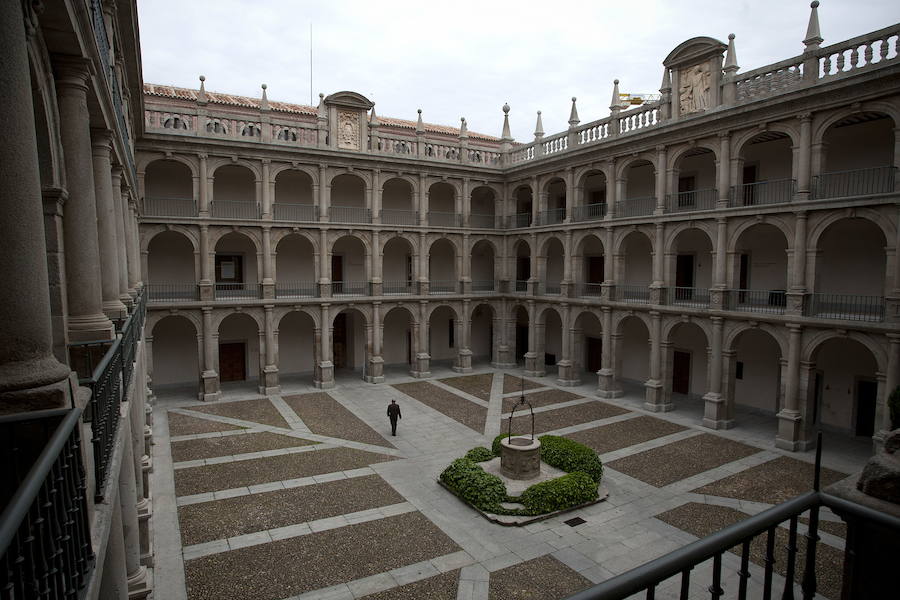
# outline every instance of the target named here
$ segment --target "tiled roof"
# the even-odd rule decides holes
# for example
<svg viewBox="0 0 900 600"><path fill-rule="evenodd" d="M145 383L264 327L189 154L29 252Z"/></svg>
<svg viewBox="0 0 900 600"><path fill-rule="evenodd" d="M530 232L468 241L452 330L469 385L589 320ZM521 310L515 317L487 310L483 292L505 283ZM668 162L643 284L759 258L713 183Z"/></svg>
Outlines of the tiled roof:
<svg viewBox="0 0 900 600"><path fill-rule="evenodd" d="M199 90L149 83L144 83L144 91L146 95L168 98L196 101ZM208 102L212 103L258 109L262 99L222 93L206 91L206 97ZM269 107L275 111L307 115L317 115L317 108L309 106L269 100ZM416 121L379 116L378 120L381 125L397 128L416 130ZM426 132L454 136L459 136L460 128L427 123L423 123ZM468 134L470 138L493 142L500 142L499 138L485 134L469 131Z"/></svg>

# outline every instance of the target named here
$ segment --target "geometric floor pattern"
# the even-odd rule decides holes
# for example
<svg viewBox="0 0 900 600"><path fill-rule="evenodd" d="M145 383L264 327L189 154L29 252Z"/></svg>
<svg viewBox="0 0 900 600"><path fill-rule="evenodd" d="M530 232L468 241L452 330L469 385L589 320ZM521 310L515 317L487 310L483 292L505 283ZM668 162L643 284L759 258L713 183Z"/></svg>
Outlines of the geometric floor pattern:
<svg viewBox="0 0 900 600"><path fill-rule="evenodd" d="M812 453L785 453L775 448L758 416L746 426L718 433L699 427L699 415L689 409L656 415L643 410L640 389L613 401L596 400L592 384L560 389L552 377L530 378L482 367L466 377L436 367L427 382L389 373L386 385L371 386L342 376L334 389L324 392L300 383L283 385L283 394L264 397L246 387L227 390L219 403L201 403L179 392L161 393L154 406L154 517L156 598L168 600L405 599L525 600L562 598L650 560L811 487ZM603 462L607 501L518 529L487 522L438 485L435 478L450 461L476 446L486 446L503 429L523 392L533 405L536 432L563 435L595 448ZM840 560L844 542L839 519L825 509L822 514L820 572L829 574L819 591L831 599L840 586ZM829 484L862 467L866 452L825 454L823 481ZM691 578L691 598L708 597L708 566L702 564ZM739 555L724 556L726 597L736 592ZM403 409L397 437L392 437L384 408L394 398ZM751 556L751 597L761 579L757 547ZM531 429L531 418L516 413L512 431ZM656 598L675 597L675 588L662 586ZM562 521L579 515L585 522L573 528Z"/></svg>

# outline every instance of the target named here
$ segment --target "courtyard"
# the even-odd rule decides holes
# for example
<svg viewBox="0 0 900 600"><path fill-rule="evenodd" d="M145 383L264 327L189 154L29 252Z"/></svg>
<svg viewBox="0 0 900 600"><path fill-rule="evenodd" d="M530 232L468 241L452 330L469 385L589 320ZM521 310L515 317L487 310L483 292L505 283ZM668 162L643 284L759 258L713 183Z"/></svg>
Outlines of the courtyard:
<svg viewBox="0 0 900 600"><path fill-rule="evenodd" d="M154 408L154 520L156 597L169 600L326 598L331 599L478 599L503 600L564 598L812 488L813 453L783 453L772 444L773 416L744 414L734 429L716 432L698 427L703 402L681 399L675 412L656 414L644 411L642 388L627 389L622 399L598 401L591 385L558 388L553 377L536 378L485 368L465 376L437 366L428 380L388 372L386 385L369 385L352 376L338 376L336 388L320 391L305 383L283 383L281 394L261 396L246 386L226 389L220 402L203 404L176 390L161 392ZM562 435L596 449L604 465L603 484L611 494L604 502L519 528L491 524L436 483L440 470L474 446L485 446L508 425L509 412L522 393L534 407L536 432ZM822 516L818 556L819 592L823 597L838 598L845 528L827 509ZM823 482L828 485L861 468L869 452L867 443L828 435L825 442ZM726 598L737 589L740 549L724 556ZM764 547L751 547L751 593L761 584ZM403 408L397 437L392 437L384 408L393 397ZM780 590L787 529L777 532L775 578ZM691 578L691 597L709 597L703 566ZM531 423L516 417L512 432L526 432ZM663 587L656 597L678 593L674 587ZM582 524L564 523L579 516Z"/></svg>

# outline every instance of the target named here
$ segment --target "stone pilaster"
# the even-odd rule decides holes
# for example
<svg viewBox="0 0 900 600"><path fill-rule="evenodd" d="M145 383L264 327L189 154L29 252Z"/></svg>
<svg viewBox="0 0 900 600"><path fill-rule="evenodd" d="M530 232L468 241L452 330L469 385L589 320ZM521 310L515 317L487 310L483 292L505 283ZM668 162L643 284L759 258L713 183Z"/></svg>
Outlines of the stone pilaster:
<svg viewBox="0 0 900 600"><path fill-rule="evenodd" d="M202 307L203 323L203 349L204 369L202 374L203 386L200 396L200 400L205 401L214 401L219 399L220 393L219 376L217 370L217 353L216 344L218 336L217 332L213 332L212 319L212 307Z"/></svg>
<svg viewBox="0 0 900 600"><path fill-rule="evenodd" d="M149 577L146 567L142 565L140 560L141 550L137 504L138 496L136 486L136 476L134 468L134 457L131 443L131 431L130 422L123 420L126 429L122 433L125 440L124 453L118 485L118 499L121 516L123 543L127 582L128 596L129 600L133 600L146 598L151 592Z"/></svg>
<svg viewBox="0 0 900 600"><path fill-rule="evenodd" d="M612 329L612 310L609 306L601 307L602 315L602 344L601 369L598 373L598 386L597 395L602 398L615 398L624 395L617 382L616 363L618 354L620 350L619 343L620 336L615 335Z"/></svg>
<svg viewBox="0 0 900 600"><path fill-rule="evenodd" d="M645 383L645 408L654 412L665 412L673 409L673 405L665 398L663 373L661 361L665 359L662 355L662 346L661 315L656 311L651 311L650 352L649 360L650 368L650 377Z"/></svg>
<svg viewBox="0 0 900 600"><path fill-rule="evenodd" d="M372 303L373 312L372 335L372 350L368 358L369 362L366 375L366 381L370 383L380 383L384 382L383 366L384 362L383 357L383 323L381 315L381 302L376 301Z"/></svg>
<svg viewBox="0 0 900 600"><path fill-rule="evenodd" d="M711 317L712 327L711 353L708 363L710 382L708 392L704 395L705 407L703 425L713 429L724 429L732 427L734 422L730 412L726 397L722 393L723 333L724 319L720 317Z"/></svg>
<svg viewBox="0 0 900 600"><path fill-rule="evenodd" d="M785 381L785 395L783 408L777 413L778 423L778 431L776 437L776 447L787 450L794 451L800 449L801 419L798 394L799 390L801 338L802 334L802 326L795 324L788 324L789 334L789 342L786 372L781 374Z"/></svg>
<svg viewBox="0 0 900 600"><path fill-rule="evenodd" d="M264 305L264 311L265 319L264 323L265 327L264 338L264 360L263 375L260 387L260 394L280 394L281 390L279 383L278 365L277 356L277 339L278 335L274 319L274 305Z"/></svg>
<svg viewBox="0 0 900 600"><path fill-rule="evenodd" d="M333 325L330 314L330 304L321 304L321 329L317 336L319 342L320 352L320 359L317 371L317 376L314 380L315 387L322 389L326 389L334 387L334 366L332 360L332 331Z"/></svg>
<svg viewBox="0 0 900 600"><path fill-rule="evenodd" d="M127 208L121 192L121 180L122 168L114 167L111 172L112 190L112 197L115 216L115 235L118 254L117 258L119 290L119 299L129 308L133 303L135 290L129 286L129 280L127 258L127 249L129 242L126 232L126 218Z"/></svg>
<svg viewBox="0 0 900 600"><path fill-rule="evenodd" d="M126 308L120 296L119 283L119 255L116 231L110 154L111 150L110 132L103 130L93 130L92 135L92 158L95 190L97 227L99 238L99 256L103 311L111 319L122 318L126 313Z"/></svg>

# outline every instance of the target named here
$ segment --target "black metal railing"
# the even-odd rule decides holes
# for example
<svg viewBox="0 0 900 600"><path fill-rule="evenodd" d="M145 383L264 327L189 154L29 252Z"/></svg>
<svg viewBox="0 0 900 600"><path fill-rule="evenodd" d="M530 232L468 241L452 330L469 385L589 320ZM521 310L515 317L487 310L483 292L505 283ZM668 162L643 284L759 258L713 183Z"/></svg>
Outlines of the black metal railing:
<svg viewBox="0 0 900 600"><path fill-rule="evenodd" d="M150 283L146 284L146 289L147 297L149 302L189 302L199 300L199 289L197 284L192 282L184 283Z"/></svg>
<svg viewBox="0 0 900 600"><path fill-rule="evenodd" d="M47 410L0 417L0 466L5 488L2 496L4 509L0 517L0 598L7 599L80 598L94 564L87 508L86 486L79 431L80 407L67 409Z"/></svg>
<svg viewBox="0 0 900 600"><path fill-rule="evenodd" d="M260 206L254 201L230 201L216 200L210 203L211 216L216 218L241 219L255 220L260 218Z"/></svg>
<svg viewBox="0 0 900 600"><path fill-rule="evenodd" d="M511 229L516 228L522 228L531 226L532 222L532 215L531 211L526 213L519 213L508 216L508 223L507 227Z"/></svg>
<svg viewBox="0 0 900 600"><path fill-rule="evenodd" d="M561 283L557 282L547 282L542 284L542 290L543 294L548 295L561 295Z"/></svg>
<svg viewBox="0 0 900 600"><path fill-rule="evenodd" d="M884 320L884 298L880 296L867 296L847 294L813 293L807 296L805 306L805 315L811 317L857 321L879 322Z"/></svg>
<svg viewBox="0 0 900 600"><path fill-rule="evenodd" d="M725 310L778 314L784 314L786 306L786 290L759 290L736 289L727 291Z"/></svg>
<svg viewBox="0 0 900 600"><path fill-rule="evenodd" d="M257 283L227 283L217 282L215 285L215 298L224 300L243 299L257 299L261 297L261 286Z"/></svg>
<svg viewBox="0 0 900 600"><path fill-rule="evenodd" d="M318 296L318 287L316 281L299 281L295 282L276 282L275 287L275 294L276 298L293 298L314 297Z"/></svg>
<svg viewBox="0 0 900 600"><path fill-rule="evenodd" d="M473 228L497 228L497 217L492 214L483 214L473 213L469 215L469 226Z"/></svg>
<svg viewBox="0 0 900 600"><path fill-rule="evenodd" d="M710 301L709 289L704 288L682 287L670 287L666 289L666 295L665 304L697 308L708 308Z"/></svg>
<svg viewBox="0 0 900 600"><path fill-rule="evenodd" d="M742 184L731 187L729 206L734 207L786 203L791 202L796 189L796 180L790 179L781 179Z"/></svg>
<svg viewBox="0 0 900 600"><path fill-rule="evenodd" d="M814 199L836 198L894 192L897 167L891 166L875 167L826 173L813 177L812 191Z"/></svg>
<svg viewBox="0 0 900 600"><path fill-rule="evenodd" d="M514 281L514 292L524 293L528 291L528 280L520 280L518 279Z"/></svg>
<svg viewBox="0 0 900 600"><path fill-rule="evenodd" d="M416 293L416 284L411 280L402 280L400 281L383 281L382 286L382 295L411 295Z"/></svg>
<svg viewBox="0 0 900 600"><path fill-rule="evenodd" d="M365 281L334 281L331 283L332 295L359 296L364 296L371 295L370 290L370 283Z"/></svg>
<svg viewBox="0 0 900 600"><path fill-rule="evenodd" d="M605 203L596 203L587 205L574 207L573 214L573 220L578 221L599 220L605 218L607 205Z"/></svg>
<svg viewBox="0 0 900 600"><path fill-rule="evenodd" d="M630 198L623 200L619 200L615 202L616 209L615 216L619 218L628 217L652 215L656 207L656 197L640 197L638 198Z"/></svg>
<svg viewBox="0 0 900 600"><path fill-rule="evenodd" d="M557 208L541 211L538 216L539 224L542 225L550 225L562 223L565 218L566 212L566 208Z"/></svg>
<svg viewBox="0 0 900 600"><path fill-rule="evenodd" d="M371 223L371 210L365 207L331 206L329 209L329 221L335 223Z"/></svg>
<svg viewBox="0 0 900 600"><path fill-rule="evenodd" d="M418 225L418 212L410 210L388 209L382 209L381 214L381 223L384 224L404 225L413 226Z"/></svg>
<svg viewBox="0 0 900 600"><path fill-rule="evenodd" d="M718 197L718 189L709 189L695 190L675 193L667 196L666 210L671 213L678 212L686 212L704 210L711 210L715 208Z"/></svg>
<svg viewBox="0 0 900 600"><path fill-rule="evenodd" d="M462 223L462 215L454 212L428 211L427 216L429 226L459 227Z"/></svg>
<svg viewBox="0 0 900 600"><path fill-rule="evenodd" d="M459 282L455 280L429 280L429 294L451 294L458 293Z"/></svg>
<svg viewBox="0 0 900 600"><path fill-rule="evenodd" d="M495 280L472 280L471 285L471 289L473 293L488 293L493 292L497 290L497 286Z"/></svg>
<svg viewBox="0 0 900 600"><path fill-rule="evenodd" d="M195 200L191 198L161 197L145 197L143 207L145 216L197 217L197 206Z"/></svg>
<svg viewBox="0 0 900 600"><path fill-rule="evenodd" d="M273 203L273 219L280 221L313 222L318 221L318 206L311 204L289 203Z"/></svg>
<svg viewBox="0 0 900 600"><path fill-rule="evenodd" d="M578 285L578 295L582 297L588 297L599 298L602 294L602 283L583 283Z"/></svg>
<svg viewBox="0 0 900 600"><path fill-rule="evenodd" d="M627 284L623 285L615 285L612 291L613 300L621 302L640 303L645 304L650 303L650 288L645 285L632 285Z"/></svg>

